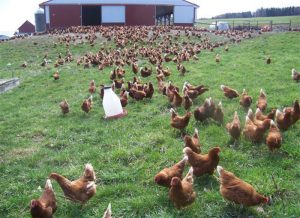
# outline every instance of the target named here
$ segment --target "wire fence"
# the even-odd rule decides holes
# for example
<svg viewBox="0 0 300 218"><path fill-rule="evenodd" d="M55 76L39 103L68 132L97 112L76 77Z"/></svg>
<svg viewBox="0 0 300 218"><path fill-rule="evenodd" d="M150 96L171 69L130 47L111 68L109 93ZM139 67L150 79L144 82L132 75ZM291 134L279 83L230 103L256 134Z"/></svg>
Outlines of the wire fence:
<svg viewBox="0 0 300 218"><path fill-rule="evenodd" d="M237 19L233 20L206 20L208 21L203 20L197 21L196 25L204 28L218 30L228 30L226 29L235 30L251 30L272 31L300 31L300 23L298 22L292 22L291 18L288 22L275 22L272 20L240 20Z"/></svg>

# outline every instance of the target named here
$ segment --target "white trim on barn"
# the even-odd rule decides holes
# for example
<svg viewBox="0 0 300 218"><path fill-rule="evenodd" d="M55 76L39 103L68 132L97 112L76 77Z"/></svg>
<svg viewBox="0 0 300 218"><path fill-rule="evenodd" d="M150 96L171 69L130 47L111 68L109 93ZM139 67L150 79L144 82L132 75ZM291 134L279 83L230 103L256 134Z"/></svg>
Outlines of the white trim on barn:
<svg viewBox="0 0 300 218"><path fill-rule="evenodd" d="M102 6L102 23L125 23L125 6Z"/></svg>
<svg viewBox="0 0 300 218"><path fill-rule="evenodd" d="M177 24L183 23L184 24L190 23L194 23L194 7L188 6L174 6L174 23Z"/></svg>
<svg viewBox="0 0 300 218"><path fill-rule="evenodd" d="M185 0L51 0L43 3L41 4L43 5L79 5L77 4L86 5L90 4L93 5L98 4L105 5L103 4L111 5L115 4L120 5L171 5L186 6L190 6L198 8L199 6L195 4L189 2Z"/></svg>
<svg viewBox="0 0 300 218"><path fill-rule="evenodd" d="M44 20L46 20L46 24L50 24L50 13L49 6L45 6L45 15L46 19Z"/></svg>

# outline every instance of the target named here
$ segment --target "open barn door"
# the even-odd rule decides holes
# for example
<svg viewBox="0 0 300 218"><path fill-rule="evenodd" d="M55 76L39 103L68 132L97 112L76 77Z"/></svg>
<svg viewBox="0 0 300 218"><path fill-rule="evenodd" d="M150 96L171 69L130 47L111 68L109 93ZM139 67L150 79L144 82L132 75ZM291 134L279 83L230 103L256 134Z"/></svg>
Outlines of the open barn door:
<svg viewBox="0 0 300 218"><path fill-rule="evenodd" d="M82 25L85 26L92 26L101 25L101 6L84 6L86 5L82 6Z"/></svg>
<svg viewBox="0 0 300 218"><path fill-rule="evenodd" d="M156 25L171 25L173 24L174 6L156 6Z"/></svg>

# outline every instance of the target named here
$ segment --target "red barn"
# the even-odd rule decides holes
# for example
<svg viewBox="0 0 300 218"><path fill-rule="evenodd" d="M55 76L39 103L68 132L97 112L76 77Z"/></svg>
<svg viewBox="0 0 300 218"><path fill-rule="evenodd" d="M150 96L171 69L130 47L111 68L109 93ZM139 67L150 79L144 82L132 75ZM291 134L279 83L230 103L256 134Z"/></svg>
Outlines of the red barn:
<svg viewBox="0 0 300 218"><path fill-rule="evenodd" d="M27 20L28 21L26 21L18 28L19 34L30 34L35 32L35 27L32 23Z"/></svg>
<svg viewBox="0 0 300 218"><path fill-rule="evenodd" d="M72 26L106 25L154 25L159 24L190 25L194 25L196 17L196 10L199 6L184 0L50 0L40 4L40 7L44 8L47 28L62 28Z"/></svg>

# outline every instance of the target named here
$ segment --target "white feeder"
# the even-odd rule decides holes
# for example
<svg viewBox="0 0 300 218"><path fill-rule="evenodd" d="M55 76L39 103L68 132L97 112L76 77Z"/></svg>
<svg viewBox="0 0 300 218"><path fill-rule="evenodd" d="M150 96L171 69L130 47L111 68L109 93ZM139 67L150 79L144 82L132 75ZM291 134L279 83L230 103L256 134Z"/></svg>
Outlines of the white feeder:
<svg viewBox="0 0 300 218"><path fill-rule="evenodd" d="M109 119L120 118L126 115L127 115L127 111L123 109L119 98L114 92L110 86L105 86L104 89L103 106L105 113L105 119Z"/></svg>

